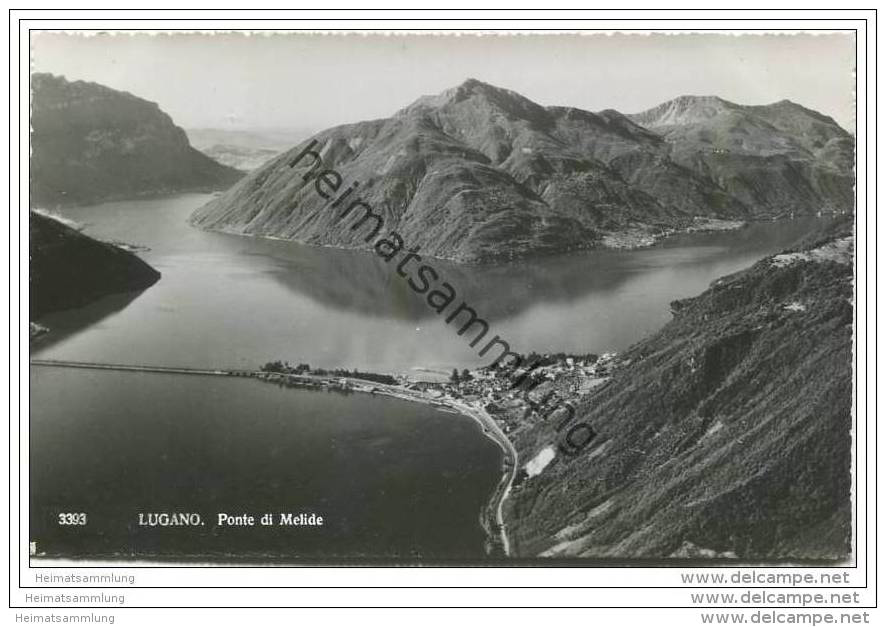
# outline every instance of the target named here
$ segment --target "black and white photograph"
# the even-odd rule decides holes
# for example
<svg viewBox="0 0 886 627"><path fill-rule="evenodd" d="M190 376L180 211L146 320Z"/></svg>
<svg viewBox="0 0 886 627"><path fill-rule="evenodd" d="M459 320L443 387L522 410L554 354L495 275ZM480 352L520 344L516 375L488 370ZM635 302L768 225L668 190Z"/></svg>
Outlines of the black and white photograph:
<svg viewBox="0 0 886 627"><path fill-rule="evenodd" d="M27 554L33 567L52 561L165 565L465 567L840 565L856 560L853 430L857 179L857 35L853 32L356 32L76 30L30 31L27 186L28 279Z"/></svg>

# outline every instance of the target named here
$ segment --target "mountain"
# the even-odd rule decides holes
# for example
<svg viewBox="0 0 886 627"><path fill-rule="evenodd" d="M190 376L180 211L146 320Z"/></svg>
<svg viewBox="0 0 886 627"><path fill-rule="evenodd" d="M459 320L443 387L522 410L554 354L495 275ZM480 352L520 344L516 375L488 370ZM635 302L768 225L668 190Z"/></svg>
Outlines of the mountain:
<svg viewBox="0 0 886 627"><path fill-rule="evenodd" d="M784 207L751 206L682 154L667 136L611 109L597 113L566 107L543 107L516 93L471 79L438 95L422 97L390 117L325 130L249 174L235 186L194 213L191 221L199 227L338 247L369 248L372 226L379 221L402 236L407 246L419 246L423 255L472 262L592 247L615 241L610 235L658 235L701 224L711 218L741 219L784 212ZM355 201L361 201L380 217L364 219L358 228L349 228L340 218ZM834 172L832 186L836 193L843 191L841 174ZM831 206L823 201L804 208L808 214ZM816 180L824 195L829 178L823 172ZM350 196L343 205L333 190ZM367 210L360 205L350 213L362 216ZM316 177L324 170L333 170L324 181ZM796 122L796 133L803 134L804 127Z"/></svg>
<svg viewBox="0 0 886 627"><path fill-rule="evenodd" d="M191 147L185 133L154 103L98 84L79 81L70 82L62 77L38 73L31 76L32 98L31 125L31 205L41 207L94 203L105 200L131 198L177 192L219 190L228 187L242 176L241 172L220 164Z"/></svg>
<svg viewBox="0 0 886 627"><path fill-rule="evenodd" d="M791 212L808 213L814 209L829 212L847 212L853 209L853 185L854 139L831 118L786 100L763 106L743 106L715 97L684 96L630 117L635 122L661 135L671 147L670 153L674 161L711 180L750 209L754 215L765 217L785 215Z"/></svg>
<svg viewBox="0 0 886 627"><path fill-rule="evenodd" d="M50 217L31 211L29 215L29 279L30 319L37 319L47 312L82 306L96 299L109 294L142 290L154 284L160 277L159 273L135 255L114 245L95 240Z"/></svg>
<svg viewBox="0 0 886 627"><path fill-rule="evenodd" d="M661 331L618 356L613 374L605 383L577 399L575 420L587 423L597 433L589 446L572 459L559 453L539 474L526 478L511 494L504 514L516 555L561 557L646 558L718 556L751 560L838 559L849 555L851 544L851 438L853 298L853 224L846 217L806 244L763 260L748 269L718 280L700 296L672 304L674 318ZM556 419L536 422L509 435L523 460L530 460L557 438Z"/></svg>

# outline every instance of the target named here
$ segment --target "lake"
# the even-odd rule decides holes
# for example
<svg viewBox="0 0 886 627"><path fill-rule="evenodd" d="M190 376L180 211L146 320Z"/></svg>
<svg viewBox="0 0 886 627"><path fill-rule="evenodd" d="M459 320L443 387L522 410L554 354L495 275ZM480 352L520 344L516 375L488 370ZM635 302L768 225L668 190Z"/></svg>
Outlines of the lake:
<svg viewBox="0 0 886 627"><path fill-rule="evenodd" d="M500 476L501 452L470 419L424 405L375 396L286 389L251 379L79 370L31 367L31 537L47 555L233 558L379 559L472 560L484 558L485 536L478 519ZM152 512L200 513L203 527L142 527L137 515ZM260 516L271 512L276 525L245 527L217 526L217 513ZM323 527L279 526L280 513L312 513L324 517ZM87 512L86 527L57 525L58 512Z"/></svg>
<svg viewBox="0 0 886 627"><path fill-rule="evenodd" d="M31 366L32 538L47 555L160 556L186 554L195 558L270 557L316 559L481 559L485 551L479 513L499 478L502 454L470 419L422 405L370 396L281 389L253 380L159 374L51 369ZM30 350L33 358L222 369L255 368L270 360L438 377L453 369L485 364L471 347L376 255L200 231L187 226L186 218L210 197L193 195L65 209L60 214L81 224L90 236L146 247L139 254L164 276L143 293L108 297L81 309L51 314L40 320L53 331ZM668 322L670 301L700 293L714 280L789 245L811 229L815 219L753 225L739 231L678 236L645 250L586 252L493 267L461 267L435 260L433 266L515 351L598 353L622 350ZM307 512L321 513L328 524L321 528L217 528L215 513ZM138 512L197 511L206 523L198 528L139 528ZM56 525L58 512L88 512L91 523L84 528Z"/></svg>

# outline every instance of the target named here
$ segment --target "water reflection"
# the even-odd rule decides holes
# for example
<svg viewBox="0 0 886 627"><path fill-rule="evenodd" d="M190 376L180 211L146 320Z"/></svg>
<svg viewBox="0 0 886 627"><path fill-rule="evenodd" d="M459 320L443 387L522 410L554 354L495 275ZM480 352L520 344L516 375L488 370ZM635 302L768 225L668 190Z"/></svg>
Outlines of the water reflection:
<svg viewBox="0 0 886 627"><path fill-rule="evenodd" d="M372 253L312 247L287 242L198 231L187 225L187 216L208 197L188 195L167 199L118 203L64 210L66 216L87 225L86 233L100 238L131 242L150 248L142 254L164 277L129 306L76 333L62 333L31 350L40 357L207 367L254 367L271 359L379 371L407 371L419 367L442 371L485 364L454 324L449 325L396 273L396 260L388 264ZM815 219L753 225L740 231L680 236L646 250L585 252L497 266L465 267L438 260L427 260L457 292L456 305L463 300L491 325L490 335L499 334L518 352L541 351L601 352L621 350L668 322L670 301L701 293L715 278L751 265L757 259L786 247L813 227ZM75 311L59 316L55 323L60 329L74 328L89 312Z"/></svg>
<svg viewBox="0 0 886 627"><path fill-rule="evenodd" d="M85 306L70 310L52 312L44 315L38 319L41 324L49 328L51 332L41 336L35 341L31 343L31 351L37 350L42 351L48 349L55 344L63 341L90 327L101 328L101 322L122 311L140 296L145 290L136 291L114 294L103 297Z"/></svg>
<svg viewBox="0 0 886 627"><path fill-rule="evenodd" d="M31 535L49 554L226 554L422 558L482 556L483 535L476 516L495 484L501 463L498 447L481 437L476 424L428 407L364 395L340 396L277 388L254 380L31 368ZM483 360L396 273L395 268L369 253L305 247L290 243L203 232L187 227L186 218L207 197L191 195L65 210L66 216L87 224L87 235L148 246L142 256L164 275L145 292L110 297L83 308L44 317L53 332L31 348L33 356L90 361L210 367L253 367L277 357L319 366L395 372L420 367L438 370L479 365ZM430 262L515 350L594 352L623 349L668 321L670 300L700 293L711 281L785 247L810 230L811 220L753 226L737 232L677 237L656 248L631 252L606 251L531 260L507 266L468 268L437 261ZM138 511L193 510L209 516L218 511L326 511L330 522L321 535L203 529L195 533L155 534L136 526ZM77 511L85 505L93 518L104 522L73 533L54 524L58 511Z"/></svg>
<svg viewBox="0 0 886 627"><path fill-rule="evenodd" d="M538 304L565 304L582 300L590 292L604 299L641 274L672 268L691 273L693 268L709 268L757 258L790 245L810 229L815 220L796 220L791 222L759 224L737 231L678 236L652 248L633 251L594 251L531 259L506 265L486 266L461 266L438 259L427 259L421 262L434 268L440 276L439 282L448 281L457 291L456 304L463 299L491 321L517 315ZM398 257L388 263L372 253L309 247L275 240L250 239L250 254L267 256L280 262L268 273L284 287L332 308L364 315L416 321L438 317L425 300L426 296L415 292L396 271ZM415 277L414 261L407 269L408 275ZM229 234L220 237L241 239Z"/></svg>

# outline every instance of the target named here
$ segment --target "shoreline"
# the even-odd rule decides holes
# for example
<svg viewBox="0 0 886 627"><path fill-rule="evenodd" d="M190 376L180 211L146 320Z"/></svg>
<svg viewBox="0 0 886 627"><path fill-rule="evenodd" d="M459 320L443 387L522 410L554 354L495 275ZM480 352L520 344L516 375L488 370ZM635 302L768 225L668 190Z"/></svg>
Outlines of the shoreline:
<svg viewBox="0 0 886 627"><path fill-rule="evenodd" d="M410 390L400 386L372 382L362 379L299 374L282 374L276 373L272 376L264 372L259 372L254 375L257 379L272 383L282 378L302 384L306 387L316 389L331 386L342 391L366 393L377 395L449 409L476 422L480 428L483 435L497 445L501 450L503 455L501 476L487 504L480 512L480 522L492 545L491 555L498 547L508 558L511 554L511 546L504 520L503 509L504 503L510 494L517 471L518 453L513 445L495 421L484 409L449 398L434 398L420 391ZM339 387L345 383L350 387Z"/></svg>
<svg viewBox="0 0 886 627"><path fill-rule="evenodd" d="M497 536L505 557L511 557L511 547L503 514L503 506L509 495L516 475L518 459L518 453L513 445L491 416L484 410L448 399L440 403L433 403L437 399L408 398L397 395L396 398L446 406L474 420L481 428L483 435L498 445L503 454L502 475L487 505L481 513L481 525L491 540Z"/></svg>
<svg viewBox="0 0 886 627"><path fill-rule="evenodd" d="M503 252L499 254L480 257L459 258L429 254L422 255L424 258L467 267L495 266L566 254L606 251L635 250L652 247L672 237L695 233L708 233L742 229L753 223L787 220L792 218L780 218L776 220L731 220L712 218L704 218L689 224L656 231L650 227L615 231L606 234L601 239L570 248L563 248L553 251L542 249ZM316 243L298 239L291 239L268 234L249 233L230 225L208 226L196 223L192 214L187 220L189 225L201 231L243 237L290 243L315 248L374 254L372 247L350 247L327 243ZM812 215L803 217L817 217Z"/></svg>
<svg viewBox="0 0 886 627"><path fill-rule="evenodd" d="M480 523L491 545L490 556L499 547L506 557L510 556L510 544L503 516L503 506L510 493L516 475L518 455L513 445L491 416L483 409L449 398L433 398L423 392L404 388L399 385L384 384L358 378L317 375L271 373L259 370L235 370L186 368L31 359L30 366L73 368L135 372L148 372L162 374L250 378L269 383L294 382L307 389L365 393L384 396L449 409L476 422L485 437L492 441L502 450L503 456L501 476L489 500L480 513Z"/></svg>
<svg viewBox="0 0 886 627"><path fill-rule="evenodd" d="M828 213L812 213L793 216L781 216L769 218L720 218L708 216L694 216L689 223L665 228L643 225L606 233L600 239L578 246L551 251L546 249L535 249L519 251L510 251L488 256L461 258L428 254L423 255L425 259L434 260L465 267L488 267L525 262L541 258L570 254L612 251L634 251L655 247L675 237L694 234L708 234L740 230L756 224L776 222L789 222L800 219L812 218L818 220L835 218L842 214ZM288 243L319 249L327 249L358 253L374 254L372 247L351 247L327 243L315 243L300 239L291 239L269 234L249 233L232 225L206 226L196 222L191 214L186 221L193 228L210 233Z"/></svg>

